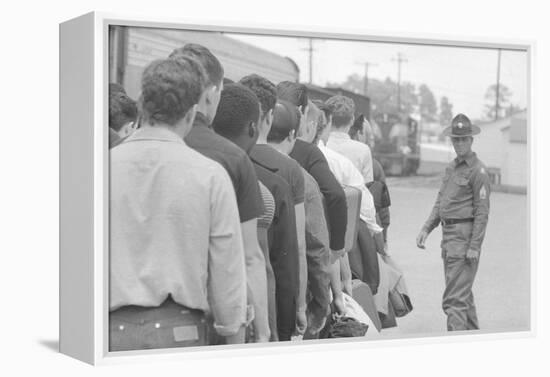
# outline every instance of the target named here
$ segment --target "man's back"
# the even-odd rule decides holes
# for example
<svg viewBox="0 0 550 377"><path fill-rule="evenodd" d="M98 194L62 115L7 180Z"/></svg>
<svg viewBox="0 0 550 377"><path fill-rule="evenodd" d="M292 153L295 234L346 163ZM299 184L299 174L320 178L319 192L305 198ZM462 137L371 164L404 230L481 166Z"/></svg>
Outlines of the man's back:
<svg viewBox="0 0 550 377"><path fill-rule="evenodd" d="M347 228L347 208L345 195L341 186L331 171L329 166L325 157L318 147L312 144L297 139L293 149L289 156L295 160L314 178L318 185L321 192L324 196L327 210L327 219L330 235L330 247L334 250L344 249L346 226Z"/></svg>
<svg viewBox="0 0 550 377"><path fill-rule="evenodd" d="M137 131L122 144L111 151L110 232L110 310L126 305L159 306L170 293L174 301L189 308L212 311L218 326L235 326L244 319L246 298L244 259L238 214L233 191L228 175L220 165L186 146L179 136L166 129L150 127L145 127Z"/></svg>
<svg viewBox="0 0 550 377"><path fill-rule="evenodd" d="M346 132L333 131L330 135L326 145L329 148L343 155L349 159L361 173L366 183L373 182L373 170L372 155L369 146L356 140L352 140Z"/></svg>
<svg viewBox="0 0 550 377"><path fill-rule="evenodd" d="M279 336L282 340L288 340L295 328L296 305L299 275L298 266L299 261L296 231L296 221L294 211L293 199L290 186L285 180L274 172L275 168L269 167L253 162L259 179L271 192L275 201L275 212L273 221L268 231L268 236L270 259L276 279L277 320L278 324Z"/></svg>
<svg viewBox="0 0 550 377"><path fill-rule="evenodd" d="M276 150L270 146L265 144L256 144L251 150L250 157L261 164L275 168L276 174L282 177L289 185L292 191L294 205L300 204L304 202L304 180L300 165L296 161Z"/></svg>
<svg viewBox="0 0 550 377"><path fill-rule="evenodd" d="M254 218L258 218L263 212L263 205L258 185L258 180L253 165L245 151L229 140L220 135L216 134L205 122L203 115L199 113L198 118L190 132L185 138L186 144L203 155L217 162L223 166L229 174L235 190L239 212L241 222L245 222Z"/></svg>

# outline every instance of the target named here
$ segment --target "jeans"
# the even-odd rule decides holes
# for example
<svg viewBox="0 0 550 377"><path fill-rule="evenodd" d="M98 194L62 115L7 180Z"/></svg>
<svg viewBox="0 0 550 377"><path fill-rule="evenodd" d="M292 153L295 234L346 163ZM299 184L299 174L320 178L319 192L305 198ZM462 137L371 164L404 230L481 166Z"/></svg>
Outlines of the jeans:
<svg viewBox="0 0 550 377"><path fill-rule="evenodd" d="M125 306L109 313L109 352L121 351L166 348L200 346L208 344L208 338L211 331L207 320L203 312L199 310L189 309L176 303L169 297L164 303L157 307Z"/></svg>

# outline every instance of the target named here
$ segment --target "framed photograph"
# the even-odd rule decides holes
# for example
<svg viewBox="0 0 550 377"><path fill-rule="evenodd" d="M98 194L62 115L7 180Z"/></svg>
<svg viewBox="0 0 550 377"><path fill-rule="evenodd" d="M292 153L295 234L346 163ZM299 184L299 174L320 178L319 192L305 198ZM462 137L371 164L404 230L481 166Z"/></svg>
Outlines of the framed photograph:
<svg viewBox="0 0 550 377"><path fill-rule="evenodd" d="M290 29L274 26L256 27L226 23L199 25L171 19L157 19L90 13L60 24L60 352L89 363L97 364L165 357L198 357L326 348L374 347L388 341L454 340L498 336L533 335L533 251L531 245L531 151L533 136L531 98L533 41L481 40L345 30Z"/></svg>

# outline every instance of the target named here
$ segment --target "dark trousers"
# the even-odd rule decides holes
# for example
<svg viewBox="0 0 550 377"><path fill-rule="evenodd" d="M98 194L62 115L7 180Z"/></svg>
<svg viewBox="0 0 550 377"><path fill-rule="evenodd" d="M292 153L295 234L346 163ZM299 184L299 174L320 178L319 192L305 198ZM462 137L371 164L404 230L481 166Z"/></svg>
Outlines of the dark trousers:
<svg viewBox="0 0 550 377"><path fill-rule="evenodd" d="M170 297L164 303L157 307L125 306L109 313L109 348L110 352L121 351L166 348L200 346L208 344L208 339L211 332L207 319L202 311L187 308L174 302Z"/></svg>

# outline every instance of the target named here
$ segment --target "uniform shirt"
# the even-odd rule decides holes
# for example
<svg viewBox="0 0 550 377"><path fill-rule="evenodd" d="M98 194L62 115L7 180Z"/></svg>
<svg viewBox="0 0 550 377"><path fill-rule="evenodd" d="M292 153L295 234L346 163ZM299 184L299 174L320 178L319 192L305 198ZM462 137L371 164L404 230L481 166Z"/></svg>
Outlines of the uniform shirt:
<svg viewBox="0 0 550 377"><path fill-rule="evenodd" d="M339 250L344 248L347 223L347 208L345 194L341 186L333 175L323 154L317 146L297 139L294 147L289 156L295 160L315 179L324 198L327 210L327 220L329 224L330 240L330 248L333 250Z"/></svg>
<svg viewBox="0 0 550 377"><path fill-rule="evenodd" d="M376 218L376 211L372 195L367 188L363 177L351 161L343 155L336 152L324 146L323 141L319 141L318 147L326 158L332 172L338 181L343 186L350 186L358 188L361 192L361 199L360 218L366 223L368 228L377 234L383 230L377 223Z"/></svg>
<svg viewBox="0 0 550 377"><path fill-rule="evenodd" d="M469 248L476 251L480 251L488 220L489 209L490 183L486 168L474 152L464 159L455 158L446 169L442 184L432 211L424 227L426 231L431 232L442 220L453 219L473 218L473 229L470 241Z"/></svg>
<svg viewBox="0 0 550 377"><path fill-rule="evenodd" d="M361 142L351 139L348 133L337 131L331 131L329 138L326 145L330 149L343 155L349 159L361 173L366 183L369 183L373 181L373 167L371 151L369 146Z"/></svg>
<svg viewBox="0 0 550 377"><path fill-rule="evenodd" d="M206 118L202 113L197 113L193 127L185 138L186 144L207 157L221 164L228 172L235 190L241 223L257 218L263 213L263 205L258 185L258 180L253 166L248 156L245 151L229 140L217 134L207 125Z"/></svg>
<svg viewBox="0 0 550 377"><path fill-rule="evenodd" d="M243 245L235 195L229 176L220 165L188 147L178 135L165 128L143 127L134 133L122 144L110 151L110 311L128 305L148 307L159 306L170 294L174 301L189 308L212 312L219 335L233 334L245 320L246 306L246 278Z"/></svg>
<svg viewBox="0 0 550 377"><path fill-rule="evenodd" d="M280 340L288 340L295 329L296 304L299 288L299 258L294 202L290 185L280 176L276 174L277 168L268 163L264 165L252 159L258 178L271 192L275 201L275 211L272 223L268 230L269 257L275 277L276 286L277 325Z"/></svg>
<svg viewBox="0 0 550 377"><path fill-rule="evenodd" d="M322 195L315 179L304 169L302 169L305 185L305 200L304 204L306 219L305 229L306 241L306 253L308 276L308 288L315 303L313 307L321 315L325 315L330 303L329 285L330 281L330 260L329 237L322 197Z"/></svg>
<svg viewBox="0 0 550 377"><path fill-rule="evenodd" d="M294 160L266 144L255 144L250 151L250 157L261 164L275 169L277 174L283 178L290 186L295 206L304 202L304 180L300 165Z"/></svg>

